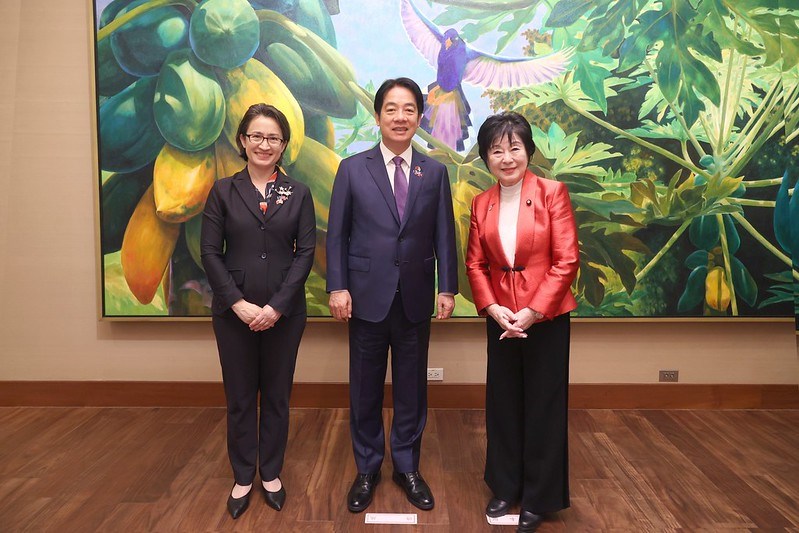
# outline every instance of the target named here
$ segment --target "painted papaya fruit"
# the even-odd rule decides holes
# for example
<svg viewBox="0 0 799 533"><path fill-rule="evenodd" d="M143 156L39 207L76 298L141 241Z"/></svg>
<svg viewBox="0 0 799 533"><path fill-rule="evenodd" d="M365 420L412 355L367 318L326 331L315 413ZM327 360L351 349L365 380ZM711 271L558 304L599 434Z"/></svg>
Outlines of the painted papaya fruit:
<svg viewBox="0 0 799 533"><path fill-rule="evenodd" d="M249 3L257 10L263 9L272 10L282 14L288 17L293 18L296 14L298 0L249 0Z"/></svg>
<svg viewBox="0 0 799 533"><path fill-rule="evenodd" d="M200 246L200 242L202 222L202 215L201 213L189 219L183 226L184 230L184 236L189 253L193 261L200 269L204 271L201 259Z"/></svg>
<svg viewBox="0 0 799 533"><path fill-rule="evenodd" d="M309 186L313 198L318 228L327 228L328 213L333 182L341 159L336 153L311 138L306 138L298 158L287 169L288 175Z"/></svg>
<svg viewBox="0 0 799 533"><path fill-rule="evenodd" d="M706 250L711 250L718 243L720 235L720 228L715 215L702 215L694 218L691 222L689 228L689 237L691 242L698 248Z"/></svg>
<svg viewBox="0 0 799 533"><path fill-rule="evenodd" d="M792 176L788 169L784 173L780 187L777 193L775 206L773 214L773 220L774 232L779 245L787 253L791 253L791 225L790 208L791 198L788 191L797 184L796 176Z"/></svg>
<svg viewBox="0 0 799 533"><path fill-rule="evenodd" d="M189 23L183 11L175 7L165 6L148 11L125 24L111 35L111 45L114 55L122 69L135 76L152 76L158 73L169 53L187 46L189 39ZM149 0L135 0L117 13L117 18L146 3Z"/></svg>
<svg viewBox="0 0 799 533"><path fill-rule="evenodd" d="M208 0L201 3L192 13L190 25L190 41L192 49L199 59L210 65L225 69L239 67L252 57L259 44L259 29L258 18L252 6L245 0Z"/></svg>
<svg viewBox="0 0 799 533"><path fill-rule="evenodd" d="M154 160L164 144L164 140L156 124L152 110L156 79L150 77L140 79L122 91L106 100L101 106L99 112L99 139L100 165L103 170L115 172L130 172L143 167Z"/></svg>
<svg viewBox="0 0 799 533"><path fill-rule="evenodd" d="M201 150L213 144L223 129L225 118L225 103L223 93L211 69L199 61L188 48L170 54L163 66L158 77L154 99L153 110L156 123L161 133L168 143L182 150L191 151Z"/></svg>
<svg viewBox="0 0 799 533"><path fill-rule="evenodd" d="M335 148L335 132L333 123L328 116L324 115L315 114L308 112L303 108L305 119L305 135L332 150Z"/></svg>
<svg viewBox="0 0 799 533"><path fill-rule="evenodd" d="M151 302L165 273L171 256L180 233L180 225L166 222L157 217L153 192L153 187L149 187L141 198L126 228L121 250L121 263L125 279L131 291L140 303L146 304Z"/></svg>
<svg viewBox="0 0 799 533"><path fill-rule="evenodd" d="M334 48L337 46L335 31L330 14L323 0L298 0L297 5L296 14L294 20L299 24L310 30L323 39Z"/></svg>
<svg viewBox="0 0 799 533"><path fill-rule="evenodd" d="M153 165L148 165L131 173L118 173L113 175L102 185L100 210L101 230L101 251L103 255L118 251L121 247L124 234L130 218L142 196L152 182Z"/></svg>
<svg viewBox="0 0 799 533"><path fill-rule="evenodd" d="M153 175L153 189L157 215L164 221L175 223L184 222L203 210L209 191L216 179L216 162L213 148L192 152L187 152L166 144L155 160Z"/></svg>
<svg viewBox="0 0 799 533"><path fill-rule="evenodd" d="M110 39L105 39L97 43L97 56L96 61L97 69L96 73L97 79L97 87L98 93L102 96L113 96L137 80L138 78L125 72L120 66L112 52Z"/></svg>
<svg viewBox="0 0 799 533"><path fill-rule="evenodd" d="M217 141L214 146L215 151L216 173L217 180L231 176L243 169L246 163L241 157L236 147L230 145L226 137L222 136Z"/></svg>
<svg viewBox="0 0 799 533"><path fill-rule="evenodd" d="M726 214L722 215L725 234L730 255L733 254L739 250L741 243L740 236L733 219L730 215Z"/></svg>
<svg viewBox="0 0 799 533"><path fill-rule="evenodd" d="M711 269L708 273L705 282L705 299L709 307L718 311L724 311L729 307L731 295L725 271L722 267L718 266Z"/></svg>
<svg viewBox="0 0 799 533"><path fill-rule="evenodd" d="M705 287L708 271L707 266L698 266L692 270L687 279L685 288L678 301L677 308L678 312L685 312L694 308L702 302L705 297L706 291Z"/></svg>
<svg viewBox="0 0 799 533"><path fill-rule="evenodd" d="M315 113L343 118L352 118L357 113L357 102L353 94L335 72L329 68L311 48L297 35L291 29L299 27L287 20L267 19L261 22L262 42L254 56L260 60L284 81L304 109L308 109ZM317 38L321 46L329 46Z"/></svg>
<svg viewBox="0 0 799 533"><path fill-rule="evenodd" d="M135 0L112 0L102 11L99 20L99 28L102 28L115 19L119 12Z"/></svg>
<svg viewBox="0 0 799 533"><path fill-rule="evenodd" d="M304 138L304 118L299 104L283 81L261 62L256 59L251 59L242 66L219 73L218 78L227 102L224 132L229 144L236 146L235 136L240 120L249 107L256 103L265 103L273 105L286 115L292 134L283 156L283 162L288 165L295 160L301 149Z"/></svg>
<svg viewBox="0 0 799 533"><path fill-rule="evenodd" d="M733 283L737 297L739 297L751 307L754 307L757 299L758 291L756 282L751 274L742 262L735 257L731 257L731 268Z"/></svg>

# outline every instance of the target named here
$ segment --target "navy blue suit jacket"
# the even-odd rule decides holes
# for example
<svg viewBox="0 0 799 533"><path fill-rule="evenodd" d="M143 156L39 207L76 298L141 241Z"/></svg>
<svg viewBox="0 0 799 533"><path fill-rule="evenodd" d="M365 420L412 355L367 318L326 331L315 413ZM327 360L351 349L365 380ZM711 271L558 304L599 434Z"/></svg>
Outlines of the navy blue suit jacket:
<svg viewBox="0 0 799 533"><path fill-rule="evenodd" d="M332 189L326 244L327 272L327 291L348 289L352 298L352 313L354 317L373 322L382 321L387 315L399 287L406 317L414 322L430 319L435 307L435 274L438 270L438 292L457 293L457 257L451 191L446 167L438 161L414 150L410 164L408 196L404 216L400 221L394 196L379 146L342 160Z"/></svg>

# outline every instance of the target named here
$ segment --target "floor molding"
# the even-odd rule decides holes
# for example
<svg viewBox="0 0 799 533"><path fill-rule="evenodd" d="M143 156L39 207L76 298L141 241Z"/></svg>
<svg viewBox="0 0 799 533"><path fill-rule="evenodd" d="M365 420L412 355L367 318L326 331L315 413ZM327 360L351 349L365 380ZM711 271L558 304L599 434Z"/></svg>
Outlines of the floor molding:
<svg viewBox="0 0 799 533"><path fill-rule="evenodd" d="M576 409L799 409L799 386L789 384L571 384L569 394L570 407ZM50 406L147 407L151 406L174 407L197 407L224 406L224 394L221 382L148 382L126 381L0 381L0 406ZM291 403L292 407L336 408L348 406L348 385L344 383L295 383ZM434 408L471 408L480 409L484 407L485 388L483 384L436 384L428 386L429 407ZM391 385L387 384L385 396L387 408L391 406Z"/></svg>

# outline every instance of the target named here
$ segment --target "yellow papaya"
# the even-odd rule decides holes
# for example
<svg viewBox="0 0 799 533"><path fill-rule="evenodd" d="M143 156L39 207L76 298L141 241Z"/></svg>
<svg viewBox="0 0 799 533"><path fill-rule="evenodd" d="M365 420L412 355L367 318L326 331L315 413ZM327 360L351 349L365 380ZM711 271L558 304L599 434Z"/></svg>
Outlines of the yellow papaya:
<svg viewBox="0 0 799 533"><path fill-rule="evenodd" d="M131 291L140 303L147 304L151 302L161 282L176 244L180 231L180 225L166 222L157 217L152 185L145 192L131 216L124 235L121 250L121 263L125 279Z"/></svg>
<svg viewBox="0 0 799 533"><path fill-rule="evenodd" d="M184 222L201 211L216 177L216 164L214 150L210 148L194 152L185 152L166 143L156 159L153 172L153 183L154 199L158 216L164 221L175 223Z"/></svg>
<svg viewBox="0 0 799 533"><path fill-rule="evenodd" d="M725 311L730 303L731 296L725 272L722 267L718 266L709 271L705 283L705 294L706 302L709 307L718 311Z"/></svg>
<svg viewBox="0 0 799 533"><path fill-rule="evenodd" d="M229 143L226 137L222 136L215 142L216 175L218 179L229 177L243 169L246 163L241 157L236 146Z"/></svg>
<svg viewBox="0 0 799 533"><path fill-rule="evenodd" d="M250 59L243 66L228 70L220 74L219 81L227 102L224 132L229 143L236 147L236 131L243 115L250 106L257 103L265 103L273 105L286 115L291 131L291 138L285 150L282 163L289 164L296 159L303 144L305 127L303 114L299 104L283 81L261 62L256 59Z"/></svg>

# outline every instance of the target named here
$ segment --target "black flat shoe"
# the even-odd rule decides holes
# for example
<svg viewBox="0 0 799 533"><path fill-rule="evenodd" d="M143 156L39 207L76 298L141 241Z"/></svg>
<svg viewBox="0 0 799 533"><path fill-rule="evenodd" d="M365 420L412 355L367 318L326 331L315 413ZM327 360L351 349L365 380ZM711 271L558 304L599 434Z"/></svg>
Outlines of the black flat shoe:
<svg viewBox="0 0 799 533"><path fill-rule="evenodd" d="M233 519L236 519L244 513L247 509L249 505L250 495L252 492L252 487L249 492L245 495L239 498L234 498L230 494L227 501L227 507L228 511Z"/></svg>
<svg viewBox="0 0 799 533"><path fill-rule="evenodd" d="M281 510L285 503L286 497L286 493L285 488L281 480L281 488L277 491L273 492L269 491L261 484L264 489L263 493L266 504L277 511L281 511Z"/></svg>
<svg viewBox="0 0 799 533"><path fill-rule="evenodd" d="M497 498L492 498L489 502L486 508L485 514L490 517L497 518L505 515L508 513L511 506L510 502L505 501Z"/></svg>
<svg viewBox="0 0 799 533"><path fill-rule="evenodd" d="M361 512L369 506L372 500L375 489L380 480L380 472L373 474L358 474L353 482L348 494L347 501L347 506L349 511L355 513Z"/></svg>
<svg viewBox="0 0 799 533"><path fill-rule="evenodd" d="M520 511L517 533L532 533L536 531L540 525L543 519L542 516L525 510Z"/></svg>
<svg viewBox="0 0 799 533"><path fill-rule="evenodd" d="M395 471L393 474L393 479L404 491L409 501L418 508L424 510L431 510L434 506L434 499L431 490L419 472L400 473Z"/></svg>

